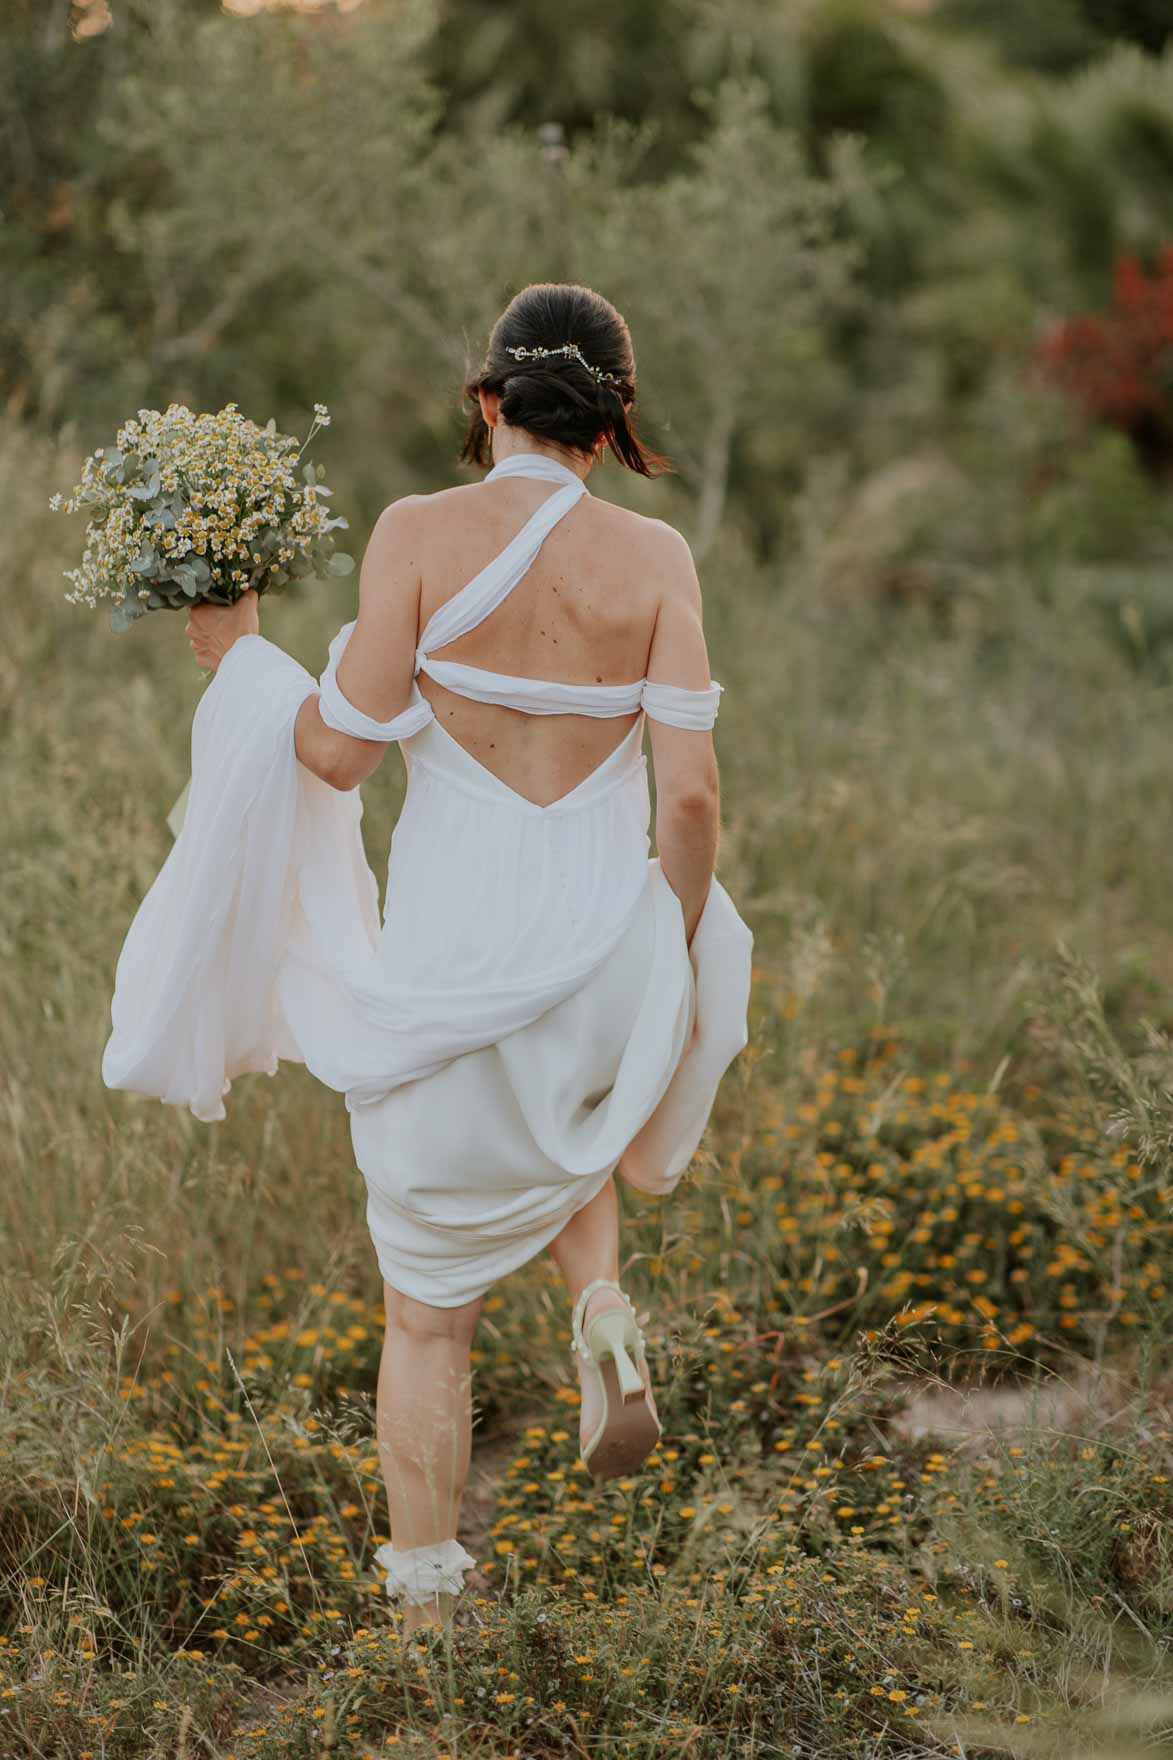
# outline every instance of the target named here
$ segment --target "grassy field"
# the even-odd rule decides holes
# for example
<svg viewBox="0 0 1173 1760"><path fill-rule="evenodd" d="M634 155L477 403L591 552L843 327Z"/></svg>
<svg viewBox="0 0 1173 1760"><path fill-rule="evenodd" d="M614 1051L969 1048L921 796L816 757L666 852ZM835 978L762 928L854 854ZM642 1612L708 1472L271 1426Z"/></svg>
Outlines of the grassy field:
<svg viewBox="0 0 1173 1760"><path fill-rule="evenodd" d="M1004 566L949 597L832 594L827 585L834 517L811 507L806 539L777 578L727 535L703 559L713 670L727 687L719 729L726 825L720 872L758 935L751 1046L728 1078L695 1170L664 1205L625 1196L624 1276L646 1315L665 1435L645 1473L601 1490L578 1468L567 1309L551 1266L538 1260L490 1297L478 1338L474 1475L464 1536L479 1558L461 1627L439 1642L401 1639L370 1556L387 1531L371 1431L382 1310L342 1102L294 1068L238 1083L221 1127L102 1089L99 1071L115 959L132 912L170 845L163 817L186 777L188 725L202 685L177 620L157 616L121 638L61 598L71 536L46 508L77 462L14 428L0 429L0 487L8 516L0 680L3 790L0 1358L0 1754L58 1760L266 1760L281 1755L752 1757L1055 1756L1107 1760L1173 1753L1173 1381L1170 1376L1173 925L1169 904L1171 684L1136 581L1115 602L1108 569ZM265 630L317 671L353 590L337 583L273 611ZM369 853L381 873L400 785L393 758L364 792Z"/></svg>

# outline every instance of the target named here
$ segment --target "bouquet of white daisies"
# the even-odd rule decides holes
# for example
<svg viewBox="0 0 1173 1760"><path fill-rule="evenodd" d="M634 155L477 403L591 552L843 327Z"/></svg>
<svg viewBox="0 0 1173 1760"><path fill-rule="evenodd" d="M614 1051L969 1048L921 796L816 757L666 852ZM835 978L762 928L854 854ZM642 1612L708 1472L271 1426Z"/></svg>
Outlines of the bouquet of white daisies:
<svg viewBox="0 0 1173 1760"><path fill-rule="evenodd" d="M142 409L118 430L115 446L98 448L85 462L81 480L66 498L59 494L51 498L52 509L88 513L84 553L79 567L66 571L68 602L96 606L101 599L111 601L111 627L120 631L151 609L188 609L198 603L233 604L245 591L280 592L293 580L351 573L354 558L335 549L334 531L348 527L345 518L330 515L322 469L301 456L310 442L331 421L326 406L318 404L305 442L278 432L272 419L263 429L242 415L232 402L215 414L197 414L175 402L164 411Z"/></svg>

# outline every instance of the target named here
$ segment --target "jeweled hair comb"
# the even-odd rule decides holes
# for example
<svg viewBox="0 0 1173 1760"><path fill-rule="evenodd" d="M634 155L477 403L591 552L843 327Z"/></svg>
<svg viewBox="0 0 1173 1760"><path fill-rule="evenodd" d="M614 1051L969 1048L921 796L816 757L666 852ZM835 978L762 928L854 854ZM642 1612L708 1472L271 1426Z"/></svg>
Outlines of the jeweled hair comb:
<svg viewBox="0 0 1173 1760"><path fill-rule="evenodd" d="M619 383L620 375L601 370L587 361L576 343L567 343L554 348L548 348L540 346L528 347L521 345L507 345L504 350L519 360L531 359L540 359L556 355L575 358L599 382Z"/></svg>

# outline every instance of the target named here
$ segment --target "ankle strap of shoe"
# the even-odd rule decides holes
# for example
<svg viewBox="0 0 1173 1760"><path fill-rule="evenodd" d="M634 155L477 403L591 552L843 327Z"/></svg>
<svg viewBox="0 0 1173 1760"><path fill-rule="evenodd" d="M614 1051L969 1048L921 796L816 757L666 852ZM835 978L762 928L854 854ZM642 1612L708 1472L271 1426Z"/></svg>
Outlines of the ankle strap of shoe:
<svg viewBox="0 0 1173 1760"><path fill-rule="evenodd" d="M607 1289L616 1292L636 1323L637 1336L641 1347L645 1344L644 1334L639 1327L636 1310L627 1293L613 1280L598 1278L587 1283L580 1292L572 1312L572 1337L571 1356L579 1356L589 1363L594 1361L583 1337L583 1325L586 1306L592 1294L601 1289Z"/></svg>

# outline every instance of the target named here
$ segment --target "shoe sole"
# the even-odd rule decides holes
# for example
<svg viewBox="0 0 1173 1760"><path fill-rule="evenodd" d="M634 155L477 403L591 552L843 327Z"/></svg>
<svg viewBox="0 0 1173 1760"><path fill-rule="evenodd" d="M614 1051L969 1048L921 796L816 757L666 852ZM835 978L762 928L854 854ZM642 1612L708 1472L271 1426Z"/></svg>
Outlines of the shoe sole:
<svg viewBox="0 0 1173 1760"><path fill-rule="evenodd" d="M608 1421L586 1464L592 1477L599 1480L607 1480L628 1475L640 1466L659 1440L662 1429L647 1403L646 1388L625 1398L621 1395L614 1358L607 1357L599 1366L604 1385Z"/></svg>

